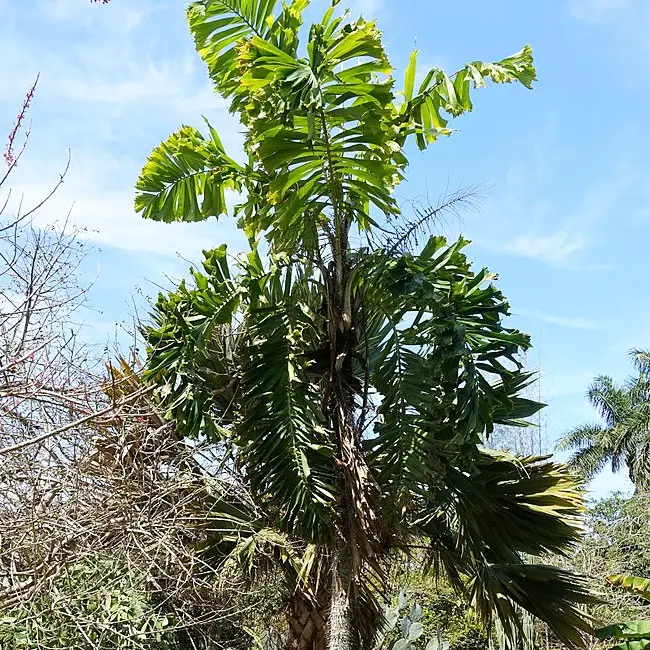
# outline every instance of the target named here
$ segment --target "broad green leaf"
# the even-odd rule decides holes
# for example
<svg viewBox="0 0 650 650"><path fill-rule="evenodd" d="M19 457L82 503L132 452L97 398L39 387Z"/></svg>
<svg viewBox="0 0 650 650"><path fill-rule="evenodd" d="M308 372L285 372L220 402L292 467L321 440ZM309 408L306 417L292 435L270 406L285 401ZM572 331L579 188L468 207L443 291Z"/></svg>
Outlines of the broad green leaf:
<svg viewBox="0 0 650 650"><path fill-rule="evenodd" d="M166 222L179 221L201 221L213 216L217 217L227 213L225 190L237 191L241 188L243 168L227 156L215 131L211 128L211 139L207 141L198 130L190 127L183 127L152 151L139 177L136 187L135 210L142 213L145 218Z"/></svg>
<svg viewBox="0 0 650 650"><path fill-rule="evenodd" d="M605 639L614 638L619 639L642 640L650 642L650 621L631 621L616 624L600 628L596 630L596 636L600 639Z"/></svg>
<svg viewBox="0 0 650 650"><path fill-rule="evenodd" d="M414 50L410 56L409 63L406 69L404 85L404 96L407 103L411 101L413 97L413 95L417 70L417 63L418 51Z"/></svg>

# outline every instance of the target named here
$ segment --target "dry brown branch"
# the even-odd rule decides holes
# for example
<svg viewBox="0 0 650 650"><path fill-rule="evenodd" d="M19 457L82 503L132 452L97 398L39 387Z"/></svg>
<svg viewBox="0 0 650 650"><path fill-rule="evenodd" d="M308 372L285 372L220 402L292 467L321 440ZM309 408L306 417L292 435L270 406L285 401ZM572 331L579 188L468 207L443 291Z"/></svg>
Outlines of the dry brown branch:
<svg viewBox="0 0 650 650"><path fill-rule="evenodd" d="M50 647L47 628L37 628L44 620L56 621L52 626L72 630L75 647L155 648L157 630L151 627L145 640L112 618L102 619L87 609L88 603L129 586L149 611L144 623L167 621L161 630L180 648L220 647L227 637L232 648L249 640L241 625L246 616L258 615L281 595L253 588L233 571L225 579L222 565L240 534L246 534L245 524L225 521L221 514L224 505L247 510L253 520L256 514L240 478L229 472L222 446L181 440L158 408L149 388L141 382L137 362L124 360L107 369L94 348L83 342L73 321L85 305L89 286L80 281L80 268L87 249L65 220L61 227L37 228L30 219L51 193L27 209L20 200L14 209L8 192L0 210L0 614L16 617L31 629L28 648ZM0 192L25 147L15 153L9 171L0 182ZM5 647L0 625L0 647ZM64 175L52 186L55 192Z"/></svg>

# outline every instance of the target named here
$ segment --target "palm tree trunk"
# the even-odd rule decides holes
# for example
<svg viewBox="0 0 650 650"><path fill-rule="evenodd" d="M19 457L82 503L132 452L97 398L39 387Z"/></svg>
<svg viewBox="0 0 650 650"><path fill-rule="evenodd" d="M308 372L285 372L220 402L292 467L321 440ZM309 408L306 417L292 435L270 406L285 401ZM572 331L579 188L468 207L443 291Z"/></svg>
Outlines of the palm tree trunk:
<svg viewBox="0 0 650 650"><path fill-rule="evenodd" d="M328 626L328 650L356 650L358 644L355 640L358 636L353 629L352 612L350 597L350 559L343 544L336 553L332 567L332 584L330 608Z"/></svg>
<svg viewBox="0 0 650 650"><path fill-rule="evenodd" d="M289 636L287 644L287 650L327 650L327 633L325 620L326 615L324 606L320 603L314 603L301 594L296 593L292 600L288 617L289 627Z"/></svg>

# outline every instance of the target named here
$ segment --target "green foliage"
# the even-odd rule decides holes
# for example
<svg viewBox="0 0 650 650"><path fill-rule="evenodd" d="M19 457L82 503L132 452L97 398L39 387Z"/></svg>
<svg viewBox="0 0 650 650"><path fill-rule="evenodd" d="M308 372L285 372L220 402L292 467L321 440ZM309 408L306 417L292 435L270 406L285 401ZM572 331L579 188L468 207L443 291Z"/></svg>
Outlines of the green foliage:
<svg viewBox="0 0 650 650"><path fill-rule="evenodd" d="M650 579L641 578L623 574L609 576L608 580L614 587L620 587L633 594L641 597L650 602Z"/></svg>
<svg viewBox="0 0 650 650"><path fill-rule="evenodd" d="M385 650L415 650L422 647L426 650L450 650L450 643L443 640L441 633L437 631L427 642L424 636L425 630L423 622L424 611L421 605L415 602L408 603L405 591L400 591L395 604L385 608L383 626L378 632L375 642L375 650L387 649ZM401 615L405 609L406 613Z"/></svg>
<svg viewBox="0 0 650 650"><path fill-rule="evenodd" d="M376 24L337 13L337 0L308 31L307 45L300 48L299 37L306 0L293 0L277 11L273 0L204 0L190 4L187 17L199 52L216 87L244 126L246 163L239 167L226 155L214 130L208 139L185 127L152 153L137 184L136 208L148 219L185 221L223 214L226 190L238 190L242 201L233 209L252 249L232 264L224 246L206 253L203 272L192 270L192 281L159 298L146 336L149 346L147 379L155 383L161 403L184 437L224 441L256 506L255 523L242 528L236 549L245 551L262 542L283 573L296 615L323 622L333 595L323 584L342 585L356 645L370 645L381 619L380 599L387 591L385 568L391 550L426 544L429 566L444 571L453 587L471 597L487 629L495 612L510 637L516 636L519 606L546 620L570 647L581 645L580 631L591 629L579 607L593 600L583 580L551 567L522 564L522 554L569 551L579 538L582 495L570 473L544 458L518 458L485 450L481 444L497 424L522 425L543 406L521 394L532 379L519 360L530 344L529 337L504 325L509 306L486 270L474 271L463 251L468 242L431 237L421 251L402 253L404 237L385 238L377 225L401 216L393 191L406 172L405 148L412 139L422 148L449 132L448 120L472 109L469 91L487 81L531 84L535 76L530 48L496 63L473 62L451 77L434 68L415 91L417 53L412 55L399 93ZM232 551L232 526L221 541L241 566L251 553ZM401 645L413 642L420 622L411 618ZM263 261L257 251L265 237L269 257ZM367 240L366 248L353 248L351 238ZM296 611L307 602L313 611Z"/></svg>
<svg viewBox="0 0 650 650"><path fill-rule="evenodd" d="M412 619L411 613L417 606L422 611L419 621L423 626L424 632L419 643L425 649L429 644L450 650L483 650L488 644L487 635L476 613L465 598L458 595L444 578L433 576L425 570L420 560L415 561L402 558L396 561L399 578L405 585L400 594L385 610L393 614L386 618L388 622L396 621L392 633L386 633L384 639L383 647L396 639L397 633L401 633L400 617L395 617L394 610L399 609Z"/></svg>
<svg viewBox="0 0 650 650"><path fill-rule="evenodd" d="M586 526L589 533L584 540L580 557L582 562L581 569L586 572L604 578L616 574L650 575L650 540L647 534L647 523L650 519L650 496L643 494L638 494L629 499L619 494L597 502L590 507L587 513Z"/></svg>
<svg viewBox="0 0 650 650"><path fill-rule="evenodd" d="M217 217L227 213L225 190L238 190L241 186L243 168L226 155L218 135L214 129L209 128L210 139L205 139L199 131L191 127L185 126L171 136L154 151L142 171L138 186L141 191L137 195L135 206L137 212L156 215L157 220L168 222L179 220L178 215L183 214L183 221L200 221L212 216Z"/></svg>
<svg viewBox="0 0 650 650"><path fill-rule="evenodd" d="M163 650L173 647L173 624L169 617L151 601L147 588L146 576L112 558L91 558L86 562L68 567L63 567L51 590L26 605L5 611L0 617L0 646L5 650L16 650L41 647L66 649L73 648L88 650L99 648L118 650L144 649Z"/></svg>
<svg viewBox="0 0 650 650"><path fill-rule="evenodd" d="M558 444L560 450L576 450L570 461L571 465L588 478L592 478L610 463L613 471L617 471L626 465L630 478L637 490L646 491L650 486L650 394L650 369L649 352L634 350L631 354L638 375L628 378L623 385L618 385L608 376L597 377L589 388L588 398L603 420L604 424L590 424L581 426L568 433Z"/></svg>
<svg viewBox="0 0 650 650"><path fill-rule="evenodd" d="M614 625L621 621L650 619L650 604L632 592L615 585L619 582L643 587L643 580L622 576L650 575L650 540L647 534L647 523L650 518L650 500L646 494L640 493L630 498L618 494L592 503L586 512L585 525L586 533L575 553L569 558L552 557L551 561L589 576L593 590L602 594L603 602L589 608L591 615L602 626ZM561 644L554 639L547 647L560 648ZM609 648L605 641L599 641L597 648ZM544 630L538 627L538 639L544 638Z"/></svg>
<svg viewBox="0 0 650 650"><path fill-rule="evenodd" d="M419 639L424 635L424 627L421 621L423 613L422 607L414 602L409 605L405 594L402 590L398 596L394 605L388 606L384 609L384 619L382 628L378 631L375 648L379 650L385 647L389 650L414 650L420 646Z"/></svg>
<svg viewBox="0 0 650 650"><path fill-rule="evenodd" d="M596 630L596 636L600 639L614 639L624 641L612 647L611 650L621 650L625 649L640 650L650 647L650 620L642 620L613 624ZM608 578L610 583L617 587L621 588L634 595L650 600L650 579L646 579L627 575L613 575Z"/></svg>
<svg viewBox="0 0 650 650"><path fill-rule="evenodd" d="M198 49L219 92L231 102L231 110L239 115L246 128L247 164L242 168L227 157L213 128L207 141L196 130L185 127L153 151L137 184L136 210L149 219L191 221L223 214L223 192L228 189L242 190L245 201L234 209L250 238L264 232L277 250L314 250L325 209L331 209L337 219L347 218L363 231L372 227L371 206L388 216L399 212L391 190L402 180L407 161L402 149L412 136L423 149L440 134L450 134L446 121L472 109L470 89L485 85L486 78L498 83L518 81L529 87L535 77L530 47L497 63L474 62L450 77L434 68L426 76L418 91L414 92L416 52L405 75L405 91L397 93L380 33L373 22L343 20L332 8L309 30L309 45L299 53L299 30L307 0L294 0L276 15L275 2L264 0L205 0L190 4L187 17ZM205 196L199 206L197 195Z"/></svg>

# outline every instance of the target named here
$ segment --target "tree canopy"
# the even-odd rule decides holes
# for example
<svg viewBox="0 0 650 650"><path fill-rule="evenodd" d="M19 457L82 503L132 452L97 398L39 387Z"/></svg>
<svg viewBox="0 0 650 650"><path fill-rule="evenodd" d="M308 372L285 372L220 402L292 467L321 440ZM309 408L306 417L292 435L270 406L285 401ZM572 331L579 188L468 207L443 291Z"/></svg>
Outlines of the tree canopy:
<svg viewBox="0 0 650 650"><path fill-rule="evenodd" d="M564 436L558 443L559 450L576 450L570 460L570 465L588 478L592 478L610 463L613 472L626 467L630 478L637 491L647 491L650 486L650 355L647 351L635 350L631 354L637 374L628 378L623 384L619 385L610 377L605 375L597 377L589 388L587 395L590 402L602 418L603 424L588 424L577 427Z"/></svg>
<svg viewBox="0 0 650 650"><path fill-rule="evenodd" d="M414 236L430 225L437 208L405 220L392 191L404 179L408 161L404 148L413 140L421 150L451 132L449 121L472 109L471 91L487 82L532 84L535 74L530 47L495 63L472 62L451 76L434 67L418 83L417 51L411 57L399 91L376 24L339 11L337 0L307 30L301 21L309 0L294 0L277 8L275 0L204 0L188 6L189 27L215 87L245 128L244 163L227 153L215 128L183 127L153 150L137 182L136 210L152 220L192 222L233 213L251 248L233 262L224 245L206 252L202 271L192 270L192 280L159 297L146 335L149 347L147 375L180 433L190 438L223 440L256 506L255 519L239 529L240 544L223 552L250 570L263 569L251 549L267 547L290 585L288 647L322 648L370 647L380 624L390 555L424 545L431 569L444 571L452 584L473 602L488 628L495 615L512 641L517 637L521 607L546 621L569 647L581 645L581 631L591 629L579 606L594 600L581 577L552 567L524 563L521 556L568 552L579 538L582 498L578 485L564 467L543 458L517 458L482 447L495 424L521 424L543 406L521 394L533 377L521 367L520 354L530 346L529 337L504 325L509 306L487 270L474 271L465 255L466 242L431 237L420 248ZM229 193L240 200L230 211Z"/></svg>

